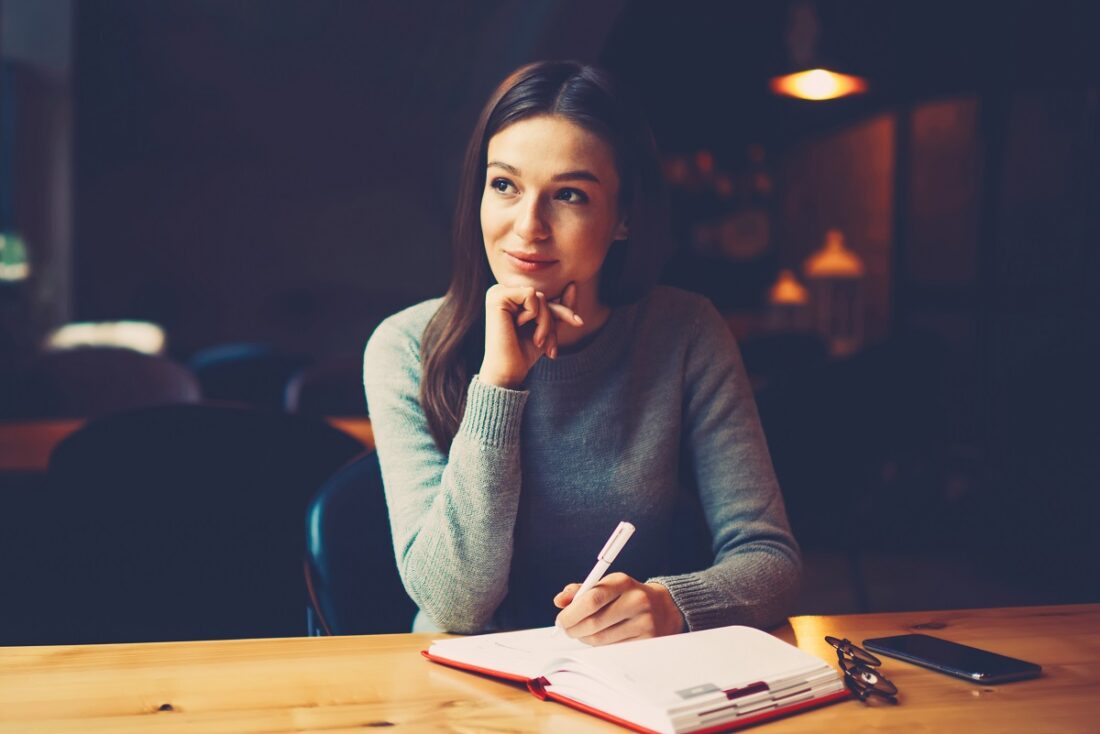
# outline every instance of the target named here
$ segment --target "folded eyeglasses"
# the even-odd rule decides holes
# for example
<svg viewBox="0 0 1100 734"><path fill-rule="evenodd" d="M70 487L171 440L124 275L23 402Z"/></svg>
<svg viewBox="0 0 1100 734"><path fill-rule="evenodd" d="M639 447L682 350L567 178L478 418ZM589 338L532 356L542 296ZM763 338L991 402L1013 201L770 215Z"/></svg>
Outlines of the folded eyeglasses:
<svg viewBox="0 0 1100 734"><path fill-rule="evenodd" d="M836 649L839 665L844 675L845 683L854 696L865 702L871 695L878 696L891 703L897 703L897 687L880 673L877 669L882 663L877 657L846 639L840 639L827 635L824 640Z"/></svg>

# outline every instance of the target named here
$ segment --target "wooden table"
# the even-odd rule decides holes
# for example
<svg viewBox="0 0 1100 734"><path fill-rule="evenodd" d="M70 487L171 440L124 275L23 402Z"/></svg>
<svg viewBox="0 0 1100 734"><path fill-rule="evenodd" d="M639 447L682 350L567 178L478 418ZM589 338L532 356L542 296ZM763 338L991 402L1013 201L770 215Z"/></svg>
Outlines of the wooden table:
<svg viewBox="0 0 1100 734"><path fill-rule="evenodd" d="M0 648L0 732L204 732L361 732L375 730L478 732L534 731L550 733L622 732L626 730L554 703L539 701L522 687L431 664L418 654L433 636L408 634L358 637L51 647ZM822 636L829 634L857 639L919 630L1041 663L1045 672L1042 678L994 686L977 685L887 658L882 669L900 689L900 705L864 704L852 700L761 725L754 732L824 734L855 732L1095 732L1100 724L1100 604L794 618L776 634L825 659L836 660Z"/></svg>
<svg viewBox="0 0 1100 734"><path fill-rule="evenodd" d="M47 469L50 454L54 446L85 423L85 419L60 419L50 420L7 422L0 421L0 472L41 472ZM369 419L365 417L332 417L326 419L329 424L347 433L361 442L368 450L373 448L373 435Z"/></svg>

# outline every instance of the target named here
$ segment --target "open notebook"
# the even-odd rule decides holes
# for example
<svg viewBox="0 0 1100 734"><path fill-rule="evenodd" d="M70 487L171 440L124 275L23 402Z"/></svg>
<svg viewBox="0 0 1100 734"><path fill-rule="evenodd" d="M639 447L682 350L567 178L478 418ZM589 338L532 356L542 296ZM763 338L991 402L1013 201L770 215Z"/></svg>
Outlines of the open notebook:
<svg viewBox="0 0 1100 734"><path fill-rule="evenodd" d="M436 662L505 679L525 682L533 693L544 699L552 699L639 731L673 734L724 731L848 697L848 693L835 669L820 659L759 630L741 625L595 647L555 634L553 627L435 641L423 655Z"/></svg>

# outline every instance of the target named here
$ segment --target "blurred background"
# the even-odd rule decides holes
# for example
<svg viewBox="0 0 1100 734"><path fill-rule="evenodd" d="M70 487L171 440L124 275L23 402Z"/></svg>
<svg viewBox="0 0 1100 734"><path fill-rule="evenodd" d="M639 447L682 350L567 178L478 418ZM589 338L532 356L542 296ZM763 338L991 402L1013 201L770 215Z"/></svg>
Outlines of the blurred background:
<svg viewBox="0 0 1100 734"><path fill-rule="evenodd" d="M652 119L669 185L674 236L662 281L711 297L740 341L807 570L800 613L1100 601L1100 503L1097 285L1100 238L1100 12L1091 1L732 0L728 2L558 1L0 0L0 421L12 455L33 424L88 418L160 402L226 401L294 415L365 416L358 362L366 340L382 317L445 290L449 275L449 230L462 150L481 104L498 81L518 64L545 57L602 63L635 89ZM126 346L186 371L172 388L142 401L137 377L118 384L120 366L55 365L74 345ZM0 476L0 499L20 527L47 473L15 458ZM80 379L87 378L93 398L61 394Z"/></svg>

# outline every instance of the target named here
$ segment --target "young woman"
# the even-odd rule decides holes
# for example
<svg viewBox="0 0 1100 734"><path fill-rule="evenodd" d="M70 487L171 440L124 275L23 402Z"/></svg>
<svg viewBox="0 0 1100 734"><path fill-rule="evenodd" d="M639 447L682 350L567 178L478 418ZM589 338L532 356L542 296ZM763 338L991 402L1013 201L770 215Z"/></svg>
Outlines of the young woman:
<svg viewBox="0 0 1100 734"><path fill-rule="evenodd" d="M543 62L522 67L501 83L481 114L467 150L454 227L454 276L447 294L391 316L373 333L365 353L365 384L401 576L420 612L413 627L466 633L557 624L573 637L595 645L731 624L770 625L782 620L796 593L800 564L740 356L725 323L706 298L652 284L661 235L661 178L648 124L603 71L571 62ZM620 520L632 521L637 530L607 577L569 604L608 536ZM702 542L708 557L692 560L690 549Z"/></svg>

